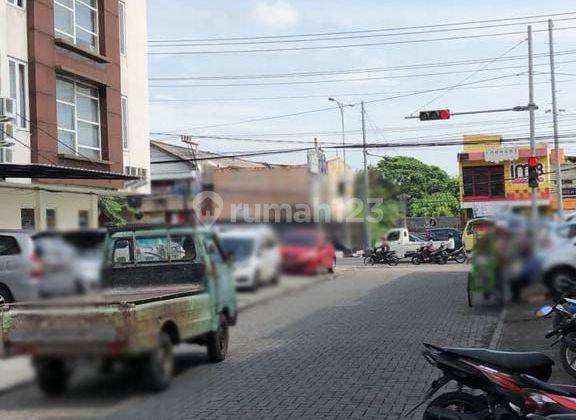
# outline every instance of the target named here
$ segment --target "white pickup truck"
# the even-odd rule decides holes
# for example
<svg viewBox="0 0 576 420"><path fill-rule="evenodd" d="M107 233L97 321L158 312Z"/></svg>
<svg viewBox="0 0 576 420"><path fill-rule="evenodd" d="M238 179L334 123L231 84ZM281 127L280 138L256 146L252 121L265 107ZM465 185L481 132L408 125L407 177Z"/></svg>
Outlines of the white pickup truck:
<svg viewBox="0 0 576 420"><path fill-rule="evenodd" d="M409 233L408 229L404 228L396 228L390 230L385 234L385 238L389 246L391 251L396 251L397 256L400 258L406 257L406 253L415 252L421 247L430 243L415 235ZM435 248L439 247L444 241L434 241L433 243Z"/></svg>

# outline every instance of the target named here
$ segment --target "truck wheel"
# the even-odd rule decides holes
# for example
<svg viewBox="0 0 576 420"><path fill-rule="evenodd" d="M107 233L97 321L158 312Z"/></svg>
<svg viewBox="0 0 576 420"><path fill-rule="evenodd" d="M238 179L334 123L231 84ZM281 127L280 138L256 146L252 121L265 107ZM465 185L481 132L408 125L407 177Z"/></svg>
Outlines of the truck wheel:
<svg viewBox="0 0 576 420"><path fill-rule="evenodd" d="M71 374L70 369L66 366L66 362L62 359L56 358L38 357L34 359L33 364L35 369L37 386L44 392L44 394L51 397L63 394L66 391Z"/></svg>
<svg viewBox="0 0 576 420"><path fill-rule="evenodd" d="M14 300L10 291L8 288L2 285L0 285L0 296L4 301L6 303L10 303L14 301Z"/></svg>
<svg viewBox="0 0 576 420"><path fill-rule="evenodd" d="M209 361L213 363L217 363L222 361L226 358L229 338L228 325L227 319L224 315L220 315L219 326L217 331L209 333L208 338L208 342L207 349Z"/></svg>
<svg viewBox="0 0 576 420"><path fill-rule="evenodd" d="M165 332L161 332L159 336L157 348L150 354L145 357L142 363L142 367L143 379L147 389L154 392L163 391L168 387L172 379L174 362L173 351L173 344L169 335Z"/></svg>

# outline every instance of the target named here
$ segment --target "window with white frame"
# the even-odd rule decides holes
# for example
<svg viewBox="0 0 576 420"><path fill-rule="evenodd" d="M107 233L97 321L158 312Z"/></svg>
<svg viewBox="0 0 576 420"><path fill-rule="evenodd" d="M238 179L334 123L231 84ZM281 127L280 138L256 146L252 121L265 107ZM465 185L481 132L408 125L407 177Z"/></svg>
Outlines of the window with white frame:
<svg viewBox="0 0 576 420"><path fill-rule="evenodd" d="M25 0L8 0L8 3L18 7L20 8L24 8L25 6Z"/></svg>
<svg viewBox="0 0 576 420"><path fill-rule="evenodd" d="M123 147L124 149L128 149L128 127L127 104L127 99L124 95L121 98L121 108L122 130L122 141Z"/></svg>
<svg viewBox="0 0 576 420"><path fill-rule="evenodd" d="M83 47L98 51L99 40L98 17L98 0L54 0L54 16L56 36L63 38Z"/></svg>
<svg viewBox="0 0 576 420"><path fill-rule="evenodd" d="M26 128L28 119L27 90L27 70L26 63L9 57L8 63L9 67L9 96L15 101L16 119L16 126L20 128Z"/></svg>
<svg viewBox="0 0 576 420"><path fill-rule="evenodd" d="M118 12L119 16L119 27L120 49L120 53L125 56L126 52L126 6L124 2L120 1L119 4L119 8Z"/></svg>
<svg viewBox="0 0 576 420"><path fill-rule="evenodd" d="M71 79L61 77L57 77L56 86L58 133L58 149L60 153L81 155L93 159L101 159L100 122L100 104L98 87Z"/></svg>

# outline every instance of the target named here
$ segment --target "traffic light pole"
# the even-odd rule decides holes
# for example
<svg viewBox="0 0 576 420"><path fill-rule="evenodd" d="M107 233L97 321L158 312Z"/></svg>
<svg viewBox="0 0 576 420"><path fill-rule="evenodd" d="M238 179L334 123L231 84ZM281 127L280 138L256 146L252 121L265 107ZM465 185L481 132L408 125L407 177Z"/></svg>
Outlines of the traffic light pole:
<svg viewBox="0 0 576 420"><path fill-rule="evenodd" d="M530 144L531 156L536 156L535 131L535 117L534 90L533 57L532 26L528 26L528 65L529 87L529 101L528 105L529 109L530 133ZM531 212L533 227L534 229L538 218L537 187L531 187Z"/></svg>
<svg viewBox="0 0 576 420"><path fill-rule="evenodd" d="M564 218L562 188L562 179L560 159L559 144L558 121L558 114L557 103L556 88L555 69L553 37L553 21L548 19L549 39L549 53L551 81L552 107L554 140L555 158L555 167L556 189L557 203L558 215L561 220Z"/></svg>
<svg viewBox="0 0 576 420"><path fill-rule="evenodd" d="M368 204L369 186L369 182L367 162L367 158L368 152L366 146L365 114L364 101L362 101L361 104L362 123L363 153L363 164L364 190L363 198L364 214L363 220L364 234L364 239L365 247L367 248L371 246L370 233L370 228L368 224L368 218L369 210Z"/></svg>

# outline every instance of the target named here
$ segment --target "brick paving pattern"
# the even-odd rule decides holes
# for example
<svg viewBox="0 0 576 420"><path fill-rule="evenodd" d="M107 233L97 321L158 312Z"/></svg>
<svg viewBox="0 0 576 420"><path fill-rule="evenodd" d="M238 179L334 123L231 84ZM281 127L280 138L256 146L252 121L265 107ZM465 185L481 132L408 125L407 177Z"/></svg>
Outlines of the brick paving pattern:
<svg viewBox="0 0 576 420"><path fill-rule="evenodd" d="M118 381L79 385L65 398L50 401L30 389L0 396L0 417L15 418L21 413L22 418L103 417L114 419L269 419L374 418L401 419L406 411L419 402L429 383L439 375L421 356L422 342L427 341L443 345L480 346L488 344L496 322L496 312L483 309L468 309L465 298L465 273L452 270L408 273L404 271L395 273L384 269L346 272L336 280L323 283L302 293L291 295L252 309L243 314L238 327L232 330L232 344L229 359L217 365L207 364L203 353L196 347L185 348L178 353L179 373L168 392L152 396L119 388Z"/></svg>

